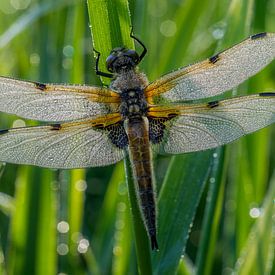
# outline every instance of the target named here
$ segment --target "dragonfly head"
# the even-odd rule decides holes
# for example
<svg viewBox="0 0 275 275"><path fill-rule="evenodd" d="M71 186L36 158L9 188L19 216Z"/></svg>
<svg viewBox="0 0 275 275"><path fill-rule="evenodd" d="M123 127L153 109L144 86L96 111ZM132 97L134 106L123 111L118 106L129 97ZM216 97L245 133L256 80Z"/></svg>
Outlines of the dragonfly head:
<svg viewBox="0 0 275 275"><path fill-rule="evenodd" d="M119 73L132 70L136 67L140 60L140 58L136 51L122 47L117 47L119 48L114 48L111 52L106 61L106 66L108 71L114 73Z"/></svg>

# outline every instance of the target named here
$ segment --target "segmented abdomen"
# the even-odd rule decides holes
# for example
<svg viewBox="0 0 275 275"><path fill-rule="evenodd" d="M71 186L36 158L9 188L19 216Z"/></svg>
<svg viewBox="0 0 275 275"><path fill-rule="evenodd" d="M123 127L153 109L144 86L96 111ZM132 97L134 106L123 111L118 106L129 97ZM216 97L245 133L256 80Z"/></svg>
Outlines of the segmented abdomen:
<svg viewBox="0 0 275 275"><path fill-rule="evenodd" d="M139 198L140 207L142 212L145 225L149 235L151 239L151 245L153 250L158 248L156 237L156 210L154 188L154 184L152 164L152 153L150 148L149 135L149 127L148 120L145 116L140 118L137 118L128 120L126 124L126 131L128 136L129 146L129 155L132 166L133 175L135 180L137 192L138 192Z"/></svg>

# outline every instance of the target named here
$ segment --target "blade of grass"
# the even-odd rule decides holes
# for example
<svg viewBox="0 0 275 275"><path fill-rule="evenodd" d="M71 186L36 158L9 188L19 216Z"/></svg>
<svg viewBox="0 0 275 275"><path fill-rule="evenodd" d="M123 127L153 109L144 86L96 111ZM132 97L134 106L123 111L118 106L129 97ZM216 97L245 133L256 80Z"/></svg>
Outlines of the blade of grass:
<svg viewBox="0 0 275 275"><path fill-rule="evenodd" d="M94 249L99 258L98 259L98 263L101 272L106 273L110 269L112 257L114 254L115 230L116 219L118 203L120 202L119 197L120 194L123 198L124 188L123 184L125 180L123 164L122 162L117 164L108 183L108 187L105 193L103 204L98 214L99 218L97 222L96 221L94 236L95 236L92 241ZM104 254L104 257L99 256Z"/></svg>
<svg viewBox="0 0 275 275"><path fill-rule="evenodd" d="M52 195L53 191L49 183L51 180L51 172L45 172L42 182L38 169L34 169L29 167L21 167L17 177L17 187L15 199L15 210L11 218L10 237L10 244L8 256L8 274L29 274L33 271L42 271L39 269L46 265L43 269L44 274L56 274L56 265L54 260L56 255L55 250L55 201Z"/></svg>
<svg viewBox="0 0 275 275"><path fill-rule="evenodd" d="M53 175L52 171L42 169L41 177L41 183L35 183L40 185L40 195L39 202L38 210L39 208L37 223L36 249L36 253L35 268L37 274L44 275L57 274L57 265L56 242L56 198L52 184L53 180Z"/></svg>
<svg viewBox="0 0 275 275"><path fill-rule="evenodd" d="M134 45L133 41L130 37L131 23L129 10L127 0L121 0L112 1L108 0L106 1L100 0L102 1L87 0L89 17L94 49L95 49L101 53L99 62L99 66L100 70L105 71L105 61L109 54L112 49L116 47L123 46L133 49ZM103 82L108 82L105 77Z"/></svg>
<svg viewBox="0 0 275 275"><path fill-rule="evenodd" d="M275 173L274 173L269 186L270 186L262 206L259 210L260 216L259 216L250 233L248 239L245 249L243 250L240 257L236 263L235 270L236 274L244 275L247 274L270 274L271 269L274 262L275 241L274 232L275 223L274 219L275 207L274 201L275 195Z"/></svg>
<svg viewBox="0 0 275 275"><path fill-rule="evenodd" d="M92 37L95 49L101 52L100 68L103 68L103 63L112 48L124 45L130 48L134 48L133 41L130 37L130 32L131 28L128 2L124 0L116 1L96 1L88 0L88 11L91 24ZM136 243L136 248L139 270L140 274L150 274L151 270L149 252L149 247L147 242L146 233L142 229L143 223L141 220L140 213L135 195L135 190L134 183L132 179L130 166L129 162L126 162L125 166L127 182L129 193L132 215L133 219Z"/></svg>
<svg viewBox="0 0 275 275"><path fill-rule="evenodd" d="M15 38L16 36L22 32L36 20L37 20L46 14L53 11L54 10L62 9L65 5L69 5L73 4L74 0L61 0L63 1L50 2L46 2L36 6L32 9L25 13L15 22L0 36L0 48L2 48L9 44L11 40Z"/></svg>
<svg viewBox="0 0 275 275"><path fill-rule="evenodd" d="M133 245L133 238L132 229L129 225L129 221L131 220L130 211L130 205L128 199L129 198L125 179L125 174L123 164L121 161L120 167L123 169L120 169L120 176L121 180L119 181L116 179L120 183L118 192L119 194L118 199L118 203L116 206L116 223L114 235L114 244L112 266L112 275L123 275L129 273L130 264L136 266L136 260L131 257L131 253Z"/></svg>
<svg viewBox="0 0 275 275"><path fill-rule="evenodd" d="M30 194L28 191L29 169L23 167L19 169L17 176L17 187L15 197L15 210L11 218L11 223L9 235L10 237L9 242L7 262L7 266L8 274L19 274L23 272L26 254L27 236L27 228L28 220L27 218L28 214L28 210L27 206L30 198Z"/></svg>
<svg viewBox="0 0 275 275"><path fill-rule="evenodd" d="M218 231L219 229L224 197L225 183L225 173L224 168L225 148L220 148L216 150L216 156L214 162L213 167L210 178L210 184L206 202L206 207L204 215L201 237L196 259L196 270L197 274L212 274L212 267L214 263L215 253L215 247L218 236Z"/></svg>
<svg viewBox="0 0 275 275"><path fill-rule="evenodd" d="M181 257L184 251L194 217L205 183L210 171L210 167L213 151L211 150L199 153L186 155L181 155L173 157L168 168L159 196L158 204L159 206L159 244L160 250L157 254L153 255L153 260L154 274L174 274L176 271Z"/></svg>
<svg viewBox="0 0 275 275"><path fill-rule="evenodd" d="M5 275L7 274L5 267L5 260L3 251L2 247L2 243L1 236L0 234L0 274Z"/></svg>

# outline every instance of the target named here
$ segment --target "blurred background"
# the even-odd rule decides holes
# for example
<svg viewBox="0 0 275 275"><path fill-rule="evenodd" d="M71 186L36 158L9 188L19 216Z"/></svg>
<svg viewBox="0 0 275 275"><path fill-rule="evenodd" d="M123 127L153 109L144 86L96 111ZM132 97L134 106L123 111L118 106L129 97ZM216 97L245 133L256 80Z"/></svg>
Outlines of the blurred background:
<svg viewBox="0 0 275 275"><path fill-rule="evenodd" d="M274 255L275 239L274 235L275 163L275 130L274 125L220 149L175 157L157 156L154 164L159 198L159 235L162 245L162 251L152 257L152 269L155 274L230 274L234 272L245 274L275 274ZM136 260L123 163L112 166L69 171L52 170L22 165L0 164L0 274L139 274ZM148 54L140 66L151 81L172 70L206 58L241 41L252 34L264 31L275 32L275 0L208 0L202 1L196 0L128 1L134 33L142 40L148 49ZM95 76L91 33L86 0L68 0L42 1L36 0L1 0L0 11L0 75L41 82L100 85L100 79ZM275 90L275 61L257 75L234 90L218 98ZM14 116L0 113L0 129L28 125L37 125L37 122L24 120ZM172 221L162 213L178 218L176 223ZM171 234L175 229L178 235Z"/></svg>

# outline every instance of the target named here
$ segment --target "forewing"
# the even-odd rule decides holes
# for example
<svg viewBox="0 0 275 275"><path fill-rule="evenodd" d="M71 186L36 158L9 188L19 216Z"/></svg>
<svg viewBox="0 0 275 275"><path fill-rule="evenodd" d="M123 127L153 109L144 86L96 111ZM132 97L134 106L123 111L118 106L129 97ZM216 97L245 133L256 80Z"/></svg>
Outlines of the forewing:
<svg viewBox="0 0 275 275"><path fill-rule="evenodd" d="M261 33L253 36L227 50L199 63L182 68L174 72L168 74L155 81L148 86L145 91L145 95L150 103L156 102L155 97L161 95L166 99L172 101L179 101L192 100L210 97L220 94L235 87L251 76L258 72L275 58L275 33Z"/></svg>
<svg viewBox="0 0 275 275"><path fill-rule="evenodd" d="M27 127L0 131L0 161L21 164L27 164L50 168L56 168L65 169L101 166L112 164L122 159L124 155L123 150L123 146L118 147L111 141L119 139L118 132L110 132L107 127L115 128L116 125L120 125L120 119L119 115L112 115L112 117L106 117L106 121L109 120L106 126L104 118L93 120L86 120L73 123L55 124L45 126Z"/></svg>
<svg viewBox="0 0 275 275"><path fill-rule="evenodd" d="M152 107L148 114L153 119L158 119L165 114L170 114L171 119L166 118L161 136L158 143L151 140L156 145L155 150L165 153L177 154L204 150L217 147L231 142L245 135L265 127L275 122L275 93L262 93L262 94L240 97L217 102L211 102L207 104L180 106L174 106L170 108Z"/></svg>
<svg viewBox="0 0 275 275"><path fill-rule="evenodd" d="M24 118L52 122L62 122L80 119L91 118L106 114L110 112L115 112L118 108L119 97L117 93L105 88L85 86L67 85L54 85L22 81L9 78L0 77L0 112L15 114Z"/></svg>

